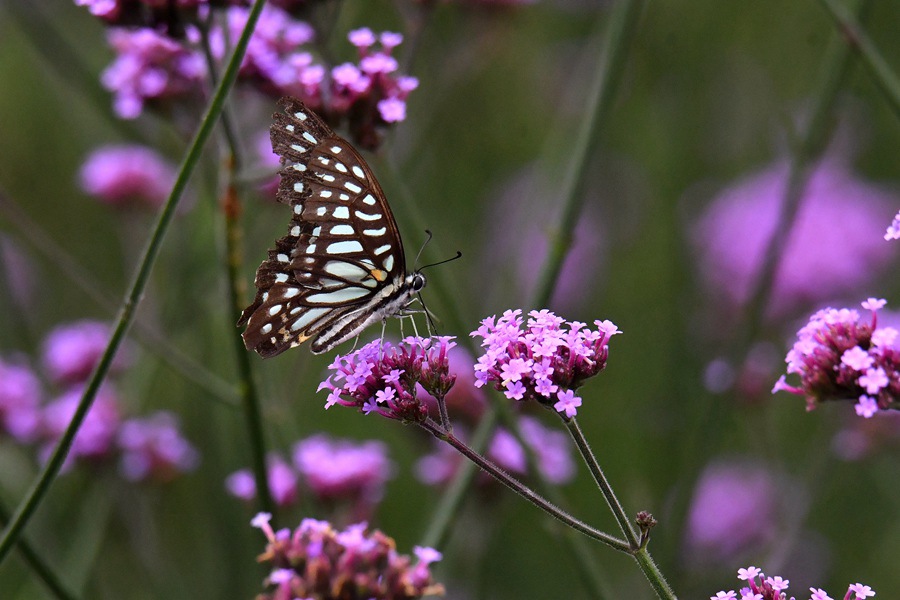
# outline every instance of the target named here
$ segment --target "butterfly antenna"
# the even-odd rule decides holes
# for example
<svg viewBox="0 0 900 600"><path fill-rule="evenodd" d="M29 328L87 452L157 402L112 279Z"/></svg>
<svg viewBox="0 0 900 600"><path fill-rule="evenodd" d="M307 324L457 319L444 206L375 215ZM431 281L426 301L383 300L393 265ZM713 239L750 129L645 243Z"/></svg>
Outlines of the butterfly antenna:
<svg viewBox="0 0 900 600"><path fill-rule="evenodd" d="M427 245L431 240L433 236L432 232L428 229L425 230L426 235L426 239L420 248L416 256L414 263L414 270L416 270L416 266L418 263L422 253Z"/></svg>
<svg viewBox="0 0 900 600"><path fill-rule="evenodd" d="M434 263L429 264L422 267L417 270L421 271L427 268L454 261L462 257L461 251L457 251L456 255L450 258Z"/></svg>

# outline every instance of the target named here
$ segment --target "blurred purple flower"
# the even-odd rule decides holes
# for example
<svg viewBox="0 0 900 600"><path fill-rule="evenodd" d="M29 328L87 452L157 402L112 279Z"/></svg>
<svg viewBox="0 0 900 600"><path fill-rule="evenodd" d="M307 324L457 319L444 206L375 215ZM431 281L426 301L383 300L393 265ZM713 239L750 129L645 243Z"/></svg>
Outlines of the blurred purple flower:
<svg viewBox="0 0 900 600"><path fill-rule="evenodd" d="M176 177L176 168L153 149L137 145L108 145L95 150L82 165L80 173L80 181L82 189L102 202L114 206L121 206L141 202L155 208L164 204L174 184Z"/></svg>
<svg viewBox="0 0 900 600"><path fill-rule="evenodd" d="M117 437L118 445L121 452L119 468L123 476L130 481L154 480L160 482L170 481L182 473L194 470L199 463L199 453L180 433L177 418L173 414L163 411L146 418L136 418L125 421L119 429Z"/></svg>
<svg viewBox="0 0 900 600"><path fill-rule="evenodd" d="M266 593L256 596L260 600L280 600L294 598L364 598L370 600L398 599L413 600L428 595L443 595L443 586L433 581L428 565L440 559L440 553L430 548L416 547L418 561L414 563L411 557L396 553L396 541L377 530L368 532L366 523L353 524L342 531L334 529L329 522L304 519L294 532L286 529L275 532L269 522L272 516L262 512L250 522L267 536L268 544L258 560L272 569L266 581Z"/></svg>
<svg viewBox="0 0 900 600"><path fill-rule="evenodd" d="M383 443L373 440L357 443L348 440L332 439L325 435L316 435L296 443L293 449L293 463L307 485L318 498L329 501L348 501L372 505L380 501L386 481L393 474L393 465L388 456L388 449Z"/></svg>
<svg viewBox="0 0 900 600"><path fill-rule="evenodd" d="M686 545L690 561L701 563L708 560L728 562L770 541L777 531L780 506L779 481L772 473L761 465L731 461L716 461L707 466L697 483L687 518Z"/></svg>
<svg viewBox="0 0 900 600"><path fill-rule="evenodd" d="M30 443L36 441L40 433L41 419L41 412L40 407L43 397L43 392L39 381L31 369L23 365L4 361L0 358L0 423L5 431L20 443Z"/></svg>
<svg viewBox="0 0 900 600"><path fill-rule="evenodd" d="M571 446L568 437L565 433L544 427L538 419L523 415L520 419L520 427L525 442L529 445L537 460L537 466L544 478L550 483L561 484L571 481L575 474L575 465L571 455ZM444 444L440 444L434 453L423 456L416 464L415 471L419 480L428 485L441 485L449 483L463 459L455 450ZM515 474L523 475L527 473L527 459L525 451L513 435L503 428L498 428L488 447L486 455L500 467ZM484 482L489 483L494 479L486 477ZM458 437L463 438L462 432L457 432Z"/></svg>
<svg viewBox="0 0 900 600"><path fill-rule="evenodd" d="M827 159L819 164L809 181L788 243L780 259L771 296L770 314L777 316L858 288L874 278L878 271L892 260L894 250L881 242L885 222L897 198L883 189L858 178L838 159ZM783 161L740 181L720 194L703 213L693 231L700 254L699 268L708 285L737 307L744 303L760 267L763 252L774 232L788 176L788 165Z"/></svg>
<svg viewBox="0 0 900 600"><path fill-rule="evenodd" d="M43 343L42 360L45 370L55 382L66 384L80 383L86 381L103 354L110 338L109 326L103 322L83 320L56 327L48 334ZM123 368L127 363L127 351L120 350L113 364L114 371Z"/></svg>
<svg viewBox="0 0 900 600"><path fill-rule="evenodd" d="M267 480L271 496L276 505L283 507L292 505L298 500L298 477L291 465L276 453L270 453L267 459ZM247 469L242 469L229 475L225 481L226 490L232 495L244 501L250 501L256 497L257 490L253 473Z"/></svg>
<svg viewBox="0 0 900 600"><path fill-rule="evenodd" d="M64 470L71 468L73 461L80 459L92 461L101 461L112 456L116 449L116 438L121 419L117 396L109 386L100 389L74 440L64 466ZM55 444L69 425L84 391L80 389L72 389L43 408L43 444L41 455L43 459L47 459Z"/></svg>
<svg viewBox="0 0 900 600"><path fill-rule="evenodd" d="M114 107L117 114L123 119L132 119L139 116L147 102L159 103L170 100L201 95L202 83L206 76L206 64L201 54L162 34L148 28L133 30L115 28L108 31L108 41L118 56L103 73L101 79L104 86L114 94Z"/></svg>

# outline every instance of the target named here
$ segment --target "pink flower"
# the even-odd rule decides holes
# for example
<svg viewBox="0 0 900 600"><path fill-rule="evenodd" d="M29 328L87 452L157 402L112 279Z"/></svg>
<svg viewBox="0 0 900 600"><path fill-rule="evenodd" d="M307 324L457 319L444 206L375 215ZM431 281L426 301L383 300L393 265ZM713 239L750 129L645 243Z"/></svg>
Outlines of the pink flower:
<svg viewBox="0 0 900 600"><path fill-rule="evenodd" d="M175 182L176 174L174 166L152 149L137 145L109 145L96 150L90 155L81 168L80 175L81 185L86 193L111 206L122 206L139 203L143 203L150 207L158 207L164 204Z"/></svg>

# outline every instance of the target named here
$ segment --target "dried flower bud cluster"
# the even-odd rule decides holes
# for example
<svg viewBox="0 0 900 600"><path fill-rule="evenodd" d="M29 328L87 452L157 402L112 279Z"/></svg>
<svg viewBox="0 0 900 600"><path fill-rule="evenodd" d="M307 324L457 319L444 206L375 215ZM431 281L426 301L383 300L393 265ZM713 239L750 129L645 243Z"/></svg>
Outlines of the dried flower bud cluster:
<svg viewBox="0 0 900 600"><path fill-rule="evenodd" d="M297 598L312 600L334 600L350 598L373 600L411 600L425 596L443 594L443 586L434 582L428 565L441 559L441 554L432 548L414 547L415 561L407 555L397 554L395 541L378 530L368 532L366 523L352 525L341 531L335 529L326 521L304 519L296 530L283 529L275 532L270 525L271 514L259 513L251 523L264 532L268 540L265 552L258 557L258 561L270 567L271 571L266 580L266 592L257 596L257 600L290 600Z"/></svg>
<svg viewBox="0 0 900 600"><path fill-rule="evenodd" d="M490 382L509 399L522 400L534 400L553 407L567 418L575 417L582 400L573 392L587 380L605 368L608 355L608 342L612 336L621 333L611 321L595 321L596 330L587 329L585 324L580 322L568 322L547 310L531 311L527 323L523 323L522 310L508 310L498 319L493 316L485 319L472 336L481 337L485 353L478 360L476 367L476 385L480 387Z"/></svg>
<svg viewBox="0 0 900 600"><path fill-rule="evenodd" d="M321 383L318 390L326 389L330 391L325 407L329 408L336 404L356 407L366 414L376 413L389 418L410 422L421 422L428 416L428 405L417 396L416 383L429 394L438 398L445 396L455 382L455 376L450 374L448 352L456 345L448 335L430 338L407 337L398 346L382 340L376 340L346 356L338 356L328 369L335 372Z"/></svg>
<svg viewBox="0 0 900 600"><path fill-rule="evenodd" d="M786 358L788 373L800 375L800 387L788 385L783 375L773 388L773 392L781 390L807 396L807 410L812 410L821 402L828 400L850 400L856 403L855 409L858 415L869 418L880 410L897 409L900 405L900 349L898 345L898 330L892 327L877 327L877 311L884 306L885 300L871 298L862 303L862 307L872 311L872 318L863 322L857 310L828 308L818 311L798 333L798 339Z"/></svg>

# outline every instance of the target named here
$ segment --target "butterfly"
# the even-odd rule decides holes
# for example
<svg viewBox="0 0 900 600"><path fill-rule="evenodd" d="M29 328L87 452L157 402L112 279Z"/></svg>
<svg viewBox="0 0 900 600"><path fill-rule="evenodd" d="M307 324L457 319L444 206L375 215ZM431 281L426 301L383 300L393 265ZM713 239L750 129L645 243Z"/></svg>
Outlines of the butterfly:
<svg viewBox="0 0 900 600"><path fill-rule="evenodd" d="M368 165L351 144L336 134L324 121L296 98L284 97L278 103L284 112L274 114L270 133L273 150L281 159L280 180L277 199L293 208L289 234L277 240L255 274L256 298L243 312L237 326L247 325L242 337L246 346L267 359L312 338L311 351L317 354L327 352L374 323L402 313L427 282L419 270L407 274L403 244L393 215L382 190Z"/></svg>

